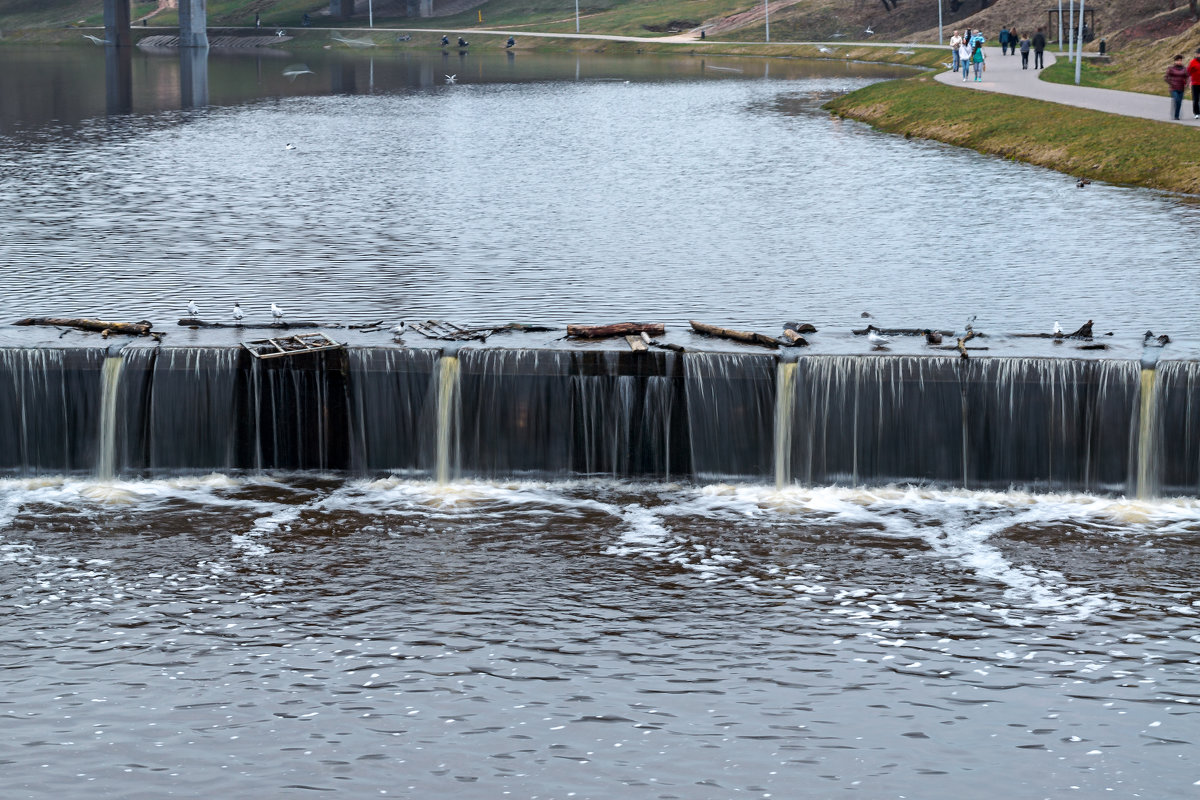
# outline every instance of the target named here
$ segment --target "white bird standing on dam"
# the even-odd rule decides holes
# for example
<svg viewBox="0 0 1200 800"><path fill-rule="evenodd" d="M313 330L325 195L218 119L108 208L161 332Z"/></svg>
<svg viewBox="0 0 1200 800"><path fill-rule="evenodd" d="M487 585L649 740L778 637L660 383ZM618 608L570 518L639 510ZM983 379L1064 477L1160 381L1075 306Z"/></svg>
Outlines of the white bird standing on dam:
<svg viewBox="0 0 1200 800"><path fill-rule="evenodd" d="M272 302L271 305L271 310L272 316L275 322L280 323L283 321L284 312L276 303Z"/></svg>
<svg viewBox="0 0 1200 800"><path fill-rule="evenodd" d="M189 300L187 305L187 309L189 313L192 317L200 317L200 311L199 307L195 304L194 300Z"/></svg>
<svg viewBox="0 0 1200 800"><path fill-rule="evenodd" d="M239 302L235 302L234 304L232 313L235 321L241 322L244 317L244 313L240 306Z"/></svg>

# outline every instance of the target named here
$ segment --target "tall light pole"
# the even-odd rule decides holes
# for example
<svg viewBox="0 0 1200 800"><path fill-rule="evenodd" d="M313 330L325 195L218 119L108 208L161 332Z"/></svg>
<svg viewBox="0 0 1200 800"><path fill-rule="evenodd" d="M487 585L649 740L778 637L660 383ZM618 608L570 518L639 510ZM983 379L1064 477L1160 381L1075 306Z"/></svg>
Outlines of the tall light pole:
<svg viewBox="0 0 1200 800"><path fill-rule="evenodd" d="M938 39L939 45L943 45L943 17L942 0L938 0L939 37Z"/></svg>
<svg viewBox="0 0 1200 800"><path fill-rule="evenodd" d="M1077 41L1077 48L1075 68L1075 85L1081 84L1081 62L1082 64L1081 52L1083 40L1084 26L1084 12L1085 0L1080 0L1080 4L1079 33Z"/></svg>
<svg viewBox="0 0 1200 800"><path fill-rule="evenodd" d="M578 0L575 0L575 10L576 32L579 33L580 31L579 8Z"/></svg>
<svg viewBox="0 0 1200 800"><path fill-rule="evenodd" d="M369 27L373 29L373 0L368 0L369 22Z"/></svg>
<svg viewBox="0 0 1200 800"><path fill-rule="evenodd" d="M1063 32L1062 9L1062 0L1058 0L1058 12L1057 16L1058 26L1058 41L1059 51L1061 52L1063 48Z"/></svg>
<svg viewBox="0 0 1200 800"><path fill-rule="evenodd" d="M1074 58L1074 49L1075 45L1074 38L1074 0L1069 0L1068 28L1067 32L1068 40L1068 61Z"/></svg>
<svg viewBox="0 0 1200 800"><path fill-rule="evenodd" d="M770 41L769 16L769 0L764 0L765 24L765 40L768 44Z"/></svg>

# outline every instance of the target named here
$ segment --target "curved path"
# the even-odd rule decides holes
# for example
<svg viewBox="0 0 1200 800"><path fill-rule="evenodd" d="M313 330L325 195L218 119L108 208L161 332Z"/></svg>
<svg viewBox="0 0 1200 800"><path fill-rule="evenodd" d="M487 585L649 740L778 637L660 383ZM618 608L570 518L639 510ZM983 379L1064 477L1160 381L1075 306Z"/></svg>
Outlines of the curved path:
<svg viewBox="0 0 1200 800"><path fill-rule="evenodd" d="M986 46L984 50L987 66L982 81L977 83L973 78L964 83L960 72L945 72L936 76L937 80L948 85L977 90L1002 93L1101 111L1120 115L1171 122L1170 98L1164 83L1162 96L1139 93L1055 83L1040 80L1038 71L1033 70L1033 53L1030 54L1030 68L1022 71L1020 55L1003 55L1000 48ZM1200 127L1200 120L1192 119L1190 95L1185 97L1181 120L1176 123ZM1044 53L1046 67L1055 63L1055 56L1048 51Z"/></svg>

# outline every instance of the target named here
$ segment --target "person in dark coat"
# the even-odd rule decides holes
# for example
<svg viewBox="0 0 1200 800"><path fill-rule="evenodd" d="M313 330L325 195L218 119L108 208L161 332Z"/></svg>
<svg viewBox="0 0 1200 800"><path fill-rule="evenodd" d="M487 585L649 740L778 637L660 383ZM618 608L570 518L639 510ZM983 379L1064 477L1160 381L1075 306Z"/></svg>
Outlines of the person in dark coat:
<svg viewBox="0 0 1200 800"><path fill-rule="evenodd" d="M1044 68L1044 51L1046 44L1046 40L1042 28L1039 28L1031 41L1034 52L1034 66L1035 70Z"/></svg>
<svg viewBox="0 0 1200 800"><path fill-rule="evenodd" d="M1183 63L1183 54L1174 56L1174 62L1164 75L1164 79L1168 84L1172 101L1172 119L1179 120L1185 90L1189 82L1189 74Z"/></svg>

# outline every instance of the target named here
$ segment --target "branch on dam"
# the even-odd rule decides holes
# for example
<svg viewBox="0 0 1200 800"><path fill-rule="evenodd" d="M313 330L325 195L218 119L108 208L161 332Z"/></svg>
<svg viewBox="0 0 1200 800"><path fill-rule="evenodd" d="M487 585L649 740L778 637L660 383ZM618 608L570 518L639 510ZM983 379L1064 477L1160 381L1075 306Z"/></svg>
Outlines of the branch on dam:
<svg viewBox="0 0 1200 800"><path fill-rule="evenodd" d="M152 323L148 321L131 322L114 322L85 318L30 317L18 320L12 324L20 326L41 326L68 327L88 331L99 332L106 336L110 334L119 334L135 336L146 336L151 334Z"/></svg>
<svg viewBox="0 0 1200 800"><path fill-rule="evenodd" d="M567 325L567 338L603 338L619 336L636 335L644 332L650 336L659 336L665 334L665 325L660 323L644 323L625 322L605 325Z"/></svg>

